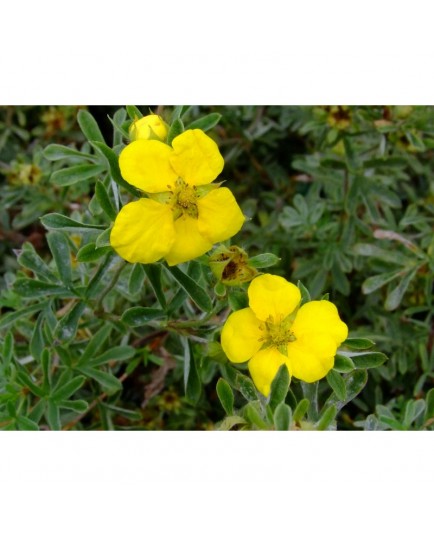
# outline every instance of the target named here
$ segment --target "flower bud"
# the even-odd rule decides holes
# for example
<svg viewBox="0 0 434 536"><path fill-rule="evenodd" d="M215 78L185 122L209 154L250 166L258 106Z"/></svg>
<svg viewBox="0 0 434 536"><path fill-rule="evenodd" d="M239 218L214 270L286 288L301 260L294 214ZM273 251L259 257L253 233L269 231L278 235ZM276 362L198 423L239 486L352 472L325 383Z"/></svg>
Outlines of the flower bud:
<svg viewBox="0 0 434 536"><path fill-rule="evenodd" d="M131 141L156 139L162 141L166 139L168 131L168 127L161 117L155 114L151 114L134 121L131 125L129 131Z"/></svg>
<svg viewBox="0 0 434 536"><path fill-rule="evenodd" d="M242 249L236 246L231 246L227 248L224 246L219 246L209 258L209 265L215 277L225 285L230 286L236 286L252 280L258 273L256 269L249 265L249 261L247 253Z"/></svg>

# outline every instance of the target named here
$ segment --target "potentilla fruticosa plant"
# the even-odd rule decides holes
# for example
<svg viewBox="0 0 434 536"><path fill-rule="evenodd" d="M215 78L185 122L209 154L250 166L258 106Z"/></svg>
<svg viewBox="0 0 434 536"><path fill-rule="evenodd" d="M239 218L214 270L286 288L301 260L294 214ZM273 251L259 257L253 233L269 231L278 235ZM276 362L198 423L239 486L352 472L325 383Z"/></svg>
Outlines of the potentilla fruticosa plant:
<svg viewBox="0 0 434 536"><path fill-rule="evenodd" d="M11 429L82 429L94 408L99 407L107 428L114 428L112 413L141 413L170 374L182 378L183 396L189 405L217 405L222 417L211 427L219 429L304 430L335 430L339 411L359 394L367 382L367 369L381 365L387 357L371 350L371 340L347 337L351 329L327 295L312 301L305 285L265 271L280 262L275 254L264 252L252 257L242 245L243 226L247 218L230 188L234 178L225 175L224 162L215 128L222 117L215 112L188 122L189 107L180 106L143 115L136 106L118 109L111 119L114 129L112 146L108 145L91 113L80 109L77 120L87 141L80 149L54 144L45 148L43 155L57 166L50 178L55 189L89 185L89 201L41 217L52 258L47 262L40 258L32 246L25 243L17 258L23 269L11 286L18 297L17 310L4 317L0 328L10 331L1 340L5 367L15 367L15 380L8 386L3 419ZM147 398L141 408L134 407L134 396L125 407L124 386L149 359L156 367L145 389ZM14 360L21 353L28 353L30 360ZM20 349L19 331L28 344ZM164 401L176 408L182 402Z"/></svg>

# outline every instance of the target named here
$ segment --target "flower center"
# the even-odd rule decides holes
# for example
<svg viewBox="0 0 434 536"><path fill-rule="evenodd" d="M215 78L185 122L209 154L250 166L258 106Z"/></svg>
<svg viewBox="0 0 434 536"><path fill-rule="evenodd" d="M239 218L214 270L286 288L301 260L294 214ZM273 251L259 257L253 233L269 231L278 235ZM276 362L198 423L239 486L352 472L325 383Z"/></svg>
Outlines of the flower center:
<svg viewBox="0 0 434 536"><path fill-rule="evenodd" d="M293 320L292 318L288 317L284 319L274 319L273 317L269 317L262 325L260 329L265 332L263 337L259 340L264 342L263 347L261 348L276 347L283 355L287 356L287 347L290 342L294 342L296 338L293 331L291 331Z"/></svg>
<svg viewBox="0 0 434 536"><path fill-rule="evenodd" d="M198 216L197 197L198 197L196 189L194 186L192 187L185 183L182 178L178 178L176 182L176 186L173 192L172 200L171 202L175 220L185 214L197 220Z"/></svg>

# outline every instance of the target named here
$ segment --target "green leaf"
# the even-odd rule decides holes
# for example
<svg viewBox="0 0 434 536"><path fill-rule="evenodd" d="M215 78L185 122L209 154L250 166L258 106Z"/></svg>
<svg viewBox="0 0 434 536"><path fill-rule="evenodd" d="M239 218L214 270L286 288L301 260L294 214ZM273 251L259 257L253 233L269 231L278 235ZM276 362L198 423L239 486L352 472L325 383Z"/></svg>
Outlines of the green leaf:
<svg viewBox="0 0 434 536"><path fill-rule="evenodd" d="M128 290L130 294L134 295L138 293L143 289L145 277L145 273L143 269L143 265L139 263L135 263L133 267L132 271L131 271L128 283Z"/></svg>
<svg viewBox="0 0 434 536"><path fill-rule="evenodd" d="M133 105L127 105L126 108L127 113L131 120L134 120L139 119L143 117L143 115L137 107Z"/></svg>
<svg viewBox="0 0 434 536"><path fill-rule="evenodd" d="M207 312L211 311L212 307L212 303L210 298L204 289L200 286L189 276L180 270L176 265L167 269L171 274L178 282L200 309Z"/></svg>
<svg viewBox="0 0 434 536"><path fill-rule="evenodd" d="M273 411L275 410L280 403L284 402L289 388L290 382L290 377L288 369L285 365L281 365L274 379L271 384L270 397L268 404Z"/></svg>
<svg viewBox="0 0 434 536"><path fill-rule="evenodd" d="M99 233L95 243L97 249L105 247L103 248L111 247L110 237L111 233L111 227L110 227L106 229L100 234Z"/></svg>
<svg viewBox="0 0 434 536"><path fill-rule="evenodd" d="M184 126L182 121L179 117L173 121L173 122L170 127L167 138L167 142L170 146L171 145L174 138L175 138L179 135L184 132Z"/></svg>
<svg viewBox="0 0 434 536"><path fill-rule="evenodd" d="M111 246L96 247L96 243L89 243L82 247L81 247L76 256L77 262L92 262L97 260L104 256L108 252L113 250Z"/></svg>
<svg viewBox="0 0 434 536"><path fill-rule="evenodd" d="M361 369L374 368L382 365L388 358L384 353L376 352L368 352L356 355L352 355L351 358L355 365L357 369Z"/></svg>
<svg viewBox="0 0 434 536"><path fill-rule="evenodd" d="M85 381L85 376L77 376L65 384L56 388L51 394L52 400L57 403L63 400L68 400L77 390L81 388Z"/></svg>
<svg viewBox="0 0 434 536"><path fill-rule="evenodd" d="M254 268L259 269L266 268L274 265L278 263L281 259L275 255L271 253L264 253L250 258L248 261L248 265Z"/></svg>
<svg viewBox="0 0 434 536"><path fill-rule="evenodd" d="M228 294L228 301L229 305L233 311L235 311L248 307L248 299L246 291L236 291L232 290Z"/></svg>
<svg viewBox="0 0 434 536"><path fill-rule="evenodd" d="M102 142L93 142L92 145L101 152L107 161L112 179L119 185L136 197L140 197L140 194L136 188L124 180L121 174L119 166L118 158L115 152L104 143Z"/></svg>
<svg viewBox="0 0 434 536"><path fill-rule="evenodd" d="M123 137L128 138L128 129L124 129L123 125L126 119L127 113L124 108L120 108L113 114L113 119L108 115L109 119L113 125L114 129L113 138L113 146L115 146L122 143Z"/></svg>
<svg viewBox="0 0 434 536"><path fill-rule="evenodd" d="M88 410L89 406L89 405L86 401L82 400L62 400L58 402L58 406L62 408L68 409L75 412L80 413L84 413Z"/></svg>
<svg viewBox="0 0 434 536"><path fill-rule="evenodd" d="M124 408L115 405L104 403L102 403L102 406L112 412L116 415L119 415L126 418L130 420L141 420L143 417L142 413L139 411L128 410Z"/></svg>
<svg viewBox="0 0 434 536"><path fill-rule="evenodd" d="M184 337L180 337L184 347L184 383L186 396L192 403L196 404L199 400L201 393L201 382L197 371L195 359L191 351L190 341Z"/></svg>
<svg viewBox="0 0 434 536"><path fill-rule="evenodd" d="M117 215L117 213L111 201L108 193L104 185L101 181L97 181L95 188L95 194L101 207L110 219L110 220L114 221Z"/></svg>
<svg viewBox="0 0 434 536"><path fill-rule="evenodd" d="M333 422L337 414L337 409L335 406L331 406L326 409L317 423L315 428L319 431L323 431L329 429L330 426Z"/></svg>
<svg viewBox="0 0 434 536"><path fill-rule="evenodd" d="M172 123L177 119L181 118L187 111L190 107L191 106L179 105L177 106L175 106L173 112L172 111L171 121Z"/></svg>
<svg viewBox="0 0 434 536"><path fill-rule="evenodd" d="M128 346L116 346L107 350L102 354L90 360L89 366L95 367L114 361L118 362L127 360L133 357L136 352L136 349Z"/></svg>
<svg viewBox="0 0 434 536"><path fill-rule="evenodd" d="M8 328L23 316L31 315L36 312L44 308L49 302L49 300L45 300L35 304L29 305L17 311L7 313L1 316L0 321L0 329Z"/></svg>
<svg viewBox="0 0 434 536"><path fill-rule="evenodd" d="M228 362L228 358L224 352L220 343L216 341L211 341L208 343L207 350L207 357L212 360L217 362L223 364Z"/></svg>
<svg viewBox="0 0 434 536"><path fill-rule="evenodd" d="M89 341L84 352L79 361L79 365L85 363L91 359L95 355L96 355L107 339L113 329L112 325L106 323L95 333Z"/></svg>
<svg viewBox="0 0 434 536"><path fill-rule="evenodd" d="M206 132L216 126L219 122L222 116L221 114L217 113L211 113L190 123L187 128L190 129L198 129L202 130Z"/></svg>
<svg viewBox="0 0 434 536"><path fill-rule="evenodd" d="M388 251L381 248L377 246L370 244L362 243L354 244L353 251L356 255L358 255L376 258L388 263L401 265L404 266L407 264L408 260L406 256L395 250L393 251Z"/></svg>
<svg viewBox="0 0 434 536"><path fill-rule="evenodd" d="M71 285L72 274L69 243L67 238L62 232L55 231L47 233L46 238L57 268L61 281L67 286Z"/></svg>
<svg viewBox="0 0 434 536"><path fill-rule="evenodd" d="M321 415L331 406L335 406L338 412L359 394L366 384L368 377L366 370L355 370L344 377L346 391L346 396L345 400L340 400L334 392L329 397L325 403L322 410Z"/></svg>
<svg viewBox="0 0 434 536"><path fill-rule="evenodd" d="M226 417L220 424L218 428L219 431L226 431L230 430L235 426L240 424L242 425L247 424L246 420L242 417L238 415L233 415Z"/></svg>
<svg viewBox="0 0 434 536"><path fill-rule="evenodd" d="M346 390L345 381L339 373L334 370L330 370L326 377L328 383L335 393L339 400L346 400Z"/></svg>
<svg viewBox="0 0 434 536"><path fill-rule="evenodd" d="M181 288L180 288L172 298L169 303L167 309L168 316L172 316L176 314L181 305L186 301L187 297L188 297L186 292Z"/></svg>
<svg viewBox="0 0 434 536"><path fill-rule="evenodd" d="M37 280L25 278L18 278L13 285L13 290L22 297L33 298L43 296L61 296L65 298L71 297L76 297L76 295L67 289L65 287L44 282Z"/></svg>
<svg viewBox="0 0 434 536"><path fill-rule="evenodd" d="M369 277L363 282L362 287L362 292L365 294L369 294L380 288L388 283L394 279L402 275L403 273L402 269L397 271L389 272Z"/></svg>
<svg viewBox="0 0 434 536"><path fill-rule="evenodd" d="M425 401L420 399L421 400L409 400L406 405L403 423L409 429L411 425L424 411L426 406Z"/></svg>
<svg viewBox="0 0 434 536"><path fill-rule="evenodd" d="M93 298L99 293L101 289L101 285L103 281L105 276L112 270L118 268L120 259L113 253L109 252L103 259L96 272L88 283L87 288L85 294L86 298Z"/></svg>
<svg viewBox="0 0 434 536"><path fill-rule="evenodd" d="M434 419L434 388L433 388L428 391L428 392L426 396L426 406L425 411L424 420L427 421L431 419Z"/></svg>
<svg viewBox="0 0 434 536"><path fill-rule="evenodd" d="M19 430L26 431L38 431L39 427L37 423L30 419L24 416L17 416L16 419L16 423Z"/></svg>
<svg viewBox="0 0 434 536"><path fill-rule="evenodd" d="M256 389L252 381L246 376L242 374L237 374L236 379L236 388L239 390L246 400L250 401L254 401L258 400L258 397Z"/></svg>
<svg viewBox="0 0 434 536"><path fill-rule="evenodd" d="M41 364L43 375L43 388L45 392L48 392L51 385L52 378L51 377L51 356L49 351L46 347L41 355Z"/></svg>
<svg viewBox="0 0 434 536"><path fill-rule="evenodd" d="M216 388L217 394L222 405L227 415L233 415L234 395L232 389L228 383L222 378L219 378Z"/></svg>
<svg viewBox="0 0 434 536"><path fill-rule="evenodd" d="M129 309L124 312L121 318L122 321L133 327L145 325L150 321L157 318L161 318L166 316L166 313L161 309L145 307L136 306Z"/></svg>
<svg viewBox="0 0 434 536"><path fill-rule="evenodd" d="M105 392L112 393L122 389L122 384L118 378L109 373L86 366L87 367L77 367L78 371L88 377L93 379L99 383Z"/></svg>
<svg viewBox="0 0 434 536"><path fill-rule="evenodd" d="M6 335L4 339L2 351L2 353L0 353L0 360L3 359L3 362L5 366L9 365L14 355L14 339L13 335L11 331L9 331Z"/></svg>
<svg viewBox="0 0 434 536"><path fill-rule="evenodd" d="M55 331L55 335L58 339L64 343L70 341L75 338L79 323L85 309L87 305L82 301L78 301L67 314L60 319L56 327Z"/></svg>
<svg viewBox="0 0 434 536"><path fill-rule="evenodd" d="M298 403L296 408L294 411L293 416L293 420L296 422L300 422L304 417L308 410L310 405L310 401L308 399L304 398Z"/></svg>
<svg viewBox="0 0 434 536"><path fill-rule="evenodd" d="M29 419L37 423L39 423L39 422L44 414L46 409L46 399L42 398L33 406L33 407L27 416Z"/></svg>
<svg viewBox="0 0 434 536"><path fill-rule="evenodd" d="M88 111L84 110L80 110L77 115L77 120L82 131L86 138L90 141L96 141L104 143L104 138L95 119L93 117Z"/></svg>
<svg viewBox="0 0 434 536"><path fill-rule="evenodd" d="M23 368L16 371L16 378L21 385L26 386L36 397L42 398L45 394L43 389L36 384L34 380L30 377L25 369Z"/></svg>
<svg viewBox="0 0 434 536"><path fill-rule="evenodd" d="M297 283L297 287L299 288L301 295L301 303L303 304L308 302L311 301L311 297L309 292L307 288L303 285L303 283L299 280Z"/></svg>
<svg viewBox="0 0 434 536"><path fill-rule="evenodd" d="M67 158L76 157L88 160L95 160L95 156L58 144L50 144L44 149L42 153L44 157L48 160L52 161L56 161Z"/></svg>
<svg viewBox="0 0 434 536"><path fill-rule="evenodd" d="M287 431L291 429L292 423L292 412L290 407L283 402L281 402L275 409L273 418L274 422L275 429L278 431Z"/></svg>
<svg viewBox="0 0 434 536"><path fill-rule="evenodd" d="M422 139L419 135L414 132L406 131L406 136L410 144L418 151L426 151L426 147Z"/></svg>
<svg viewBox="0 0 434 536"><path fill-rule="evenodd" d="M51 270L35 250L33 246L30 242L25 242L22 247L22 249L17 258L17 262L22 266L32 271L36 274L42 279L46 281L52 282L56 282L58 280L54 275Z"/></svg>
<svg viewBox="0 0 434 536"><path fill-rule="evenodd" d="M391 311L395 310L400 304L402 300L403 296L407 289L411 281L416 274L417 269L411 271L401 279L397 286L389 293L387 297L384 305L386 310Z"/></svg>
<svg viewBox="0 0 434 536"><path fill-rule="evenodd" d="M48 400L47 403L46 413L45 415L49 426L52 431L60 431L61 427L59 407L51 400Z"/></svg>
<svg viewBox="0 0 434 536"><path fill-rule="evenodd" d="M70 167L56 171L50 176L50 182L62 187L69 186L84 181L101 174L106 170L105 166L93 164L84 164Z"/></svg>
<svg viewBox="0 0 434 536"><path fill-rule="evenodd" d="M343 355L338 354L335 356L335 360L333 369L341 373L346 373L350 372L355 369L355 366L352 360L348 357Z"/></svg>
<svg viewBox="0 0 434 536"><path fill-rule="evenodd" d="M375 345L375 342L369 339L363 338L348 338L344 341L343 345L351 349L358 350L363 350L368 349Z"/></svg>
<svg viewBox="0 0 434 536"><path fill-rule="evenodd" d="M166 301L161 282L162 275L161 264L150 264L148 265L142 265L144 271L155 294L162 308L165 309L166 307Z"/></svg>
<svg viewBox="0 0 434 536"><path fill-rule="evenodd" d="M354 150L354 148L350 142L350 139L346 136L343 137L343 142L345 150L345 154L349 171L353 171L357 169L358 165L356 158L356 154Z"/></svg>
<svg viewBox="0 0 434 536"><path fill-rule="evenodd" d="M43 314L40 314L37 319L32 335L30 342L29 349L31 354L38 362L41 358L42 353L45 347L45 341L42 328L42 323L44 319Z"/></svg>
<svg viewBox="0 0 434 536"><path fill-rule="evenodd" d="M268 429L268 426L263 419L260 413L259 408L259 402L250 402L244 407L243 412L244 416L248 421L259 429L263 430Z"/></svg>
<svg viewBox="0 0 434 536"><path fill-rule="evenodd" d="M72 219L61 214L56 213L52 213L41 217L40 220L46 229L51 230L60 230L72 232L77 233L94 232L97 230L105 229L105 226L89 224L85 224Z"/></svg>

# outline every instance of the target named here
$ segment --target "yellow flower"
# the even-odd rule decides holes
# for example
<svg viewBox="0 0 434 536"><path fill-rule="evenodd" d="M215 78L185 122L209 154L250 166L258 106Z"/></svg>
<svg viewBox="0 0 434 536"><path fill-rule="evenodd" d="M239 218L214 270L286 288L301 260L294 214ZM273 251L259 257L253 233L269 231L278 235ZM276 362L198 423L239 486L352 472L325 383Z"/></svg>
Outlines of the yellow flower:
<svg viewBox="0 0 434 536"><path fill-rule="evenodd" d="M132 202L123 207L116 218L110 237L111 245L122 258L132 263L152 263L164 258L170 266L187 261L202 255L211 249L214 243L226 240L236 234L243 225L245 218L230 190L211 183L222 172L224 161L215 142L202 131L197 129L186 131L174 139L171 147L157 140L137 140L128 145L120 154L119 163L123 179L147 193L149 197Z"/></svg>
<svg viewBox="0 0 434 536"><path fill-rule="evenodd" d="M249 371L258 390L265 396L269 396L271 384L280 366L285 364L291 376L309 383L314 382L324 377L334 367L334 357L338 347L348 337L348 328L340 319L335 305L325 300L308 302L300 307L301 295L298 287L279 276L264 274L254 279L248 288L249 307L236 311L229 316L223 328L221 336L221 344L230 361L237 363L248 362Z"/></svg>
<svg viewBox="0 0 434 536"><path fill-rule="evenodd" d="M130 139L133 141L141 139L147 140L152 139L158 139L162 141L166 139L168 132L168 127L161 117L155 114L151 114L134 121L129 128Z"/></svg>

